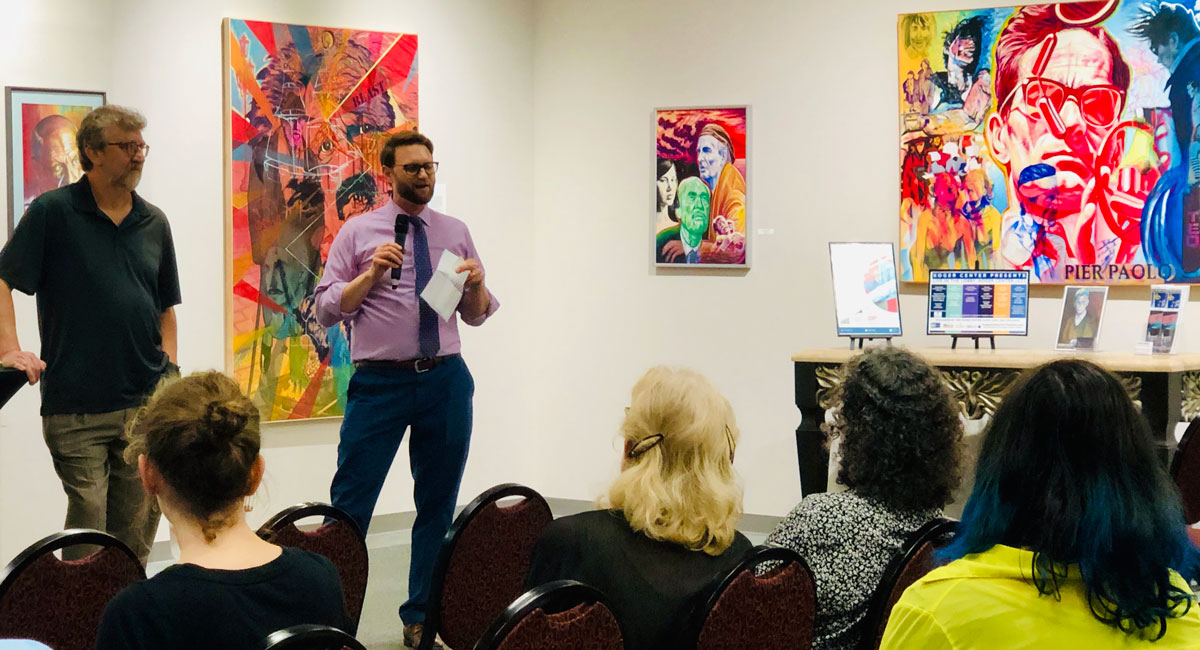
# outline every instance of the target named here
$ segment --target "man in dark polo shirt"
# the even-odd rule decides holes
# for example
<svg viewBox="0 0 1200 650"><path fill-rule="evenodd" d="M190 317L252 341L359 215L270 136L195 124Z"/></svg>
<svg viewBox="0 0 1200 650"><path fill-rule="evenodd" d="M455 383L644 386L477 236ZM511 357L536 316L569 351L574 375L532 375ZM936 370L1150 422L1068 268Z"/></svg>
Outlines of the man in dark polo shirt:
<svg viewBox="0 0 1200 650"><path fill-rule="evenodd" d="M109 532L130 546L145 564L158 524L157 507L143 507L146 500L135 464L125 463L123 432L127 422L165 374L176 372L176 323L173 306L181 302L175 253L169 225L163 212L134 193L148 149L142 137L145 119L135 110L109 105L94 110L85 117L76 136L85 177L74 184L42 194L32 202L0 256L0 363L25 371L31 384L41 381L44 437L68 500L65 528L93 528ZM42 357L21 349L17 336L11 289L36 296Z"/></svg>

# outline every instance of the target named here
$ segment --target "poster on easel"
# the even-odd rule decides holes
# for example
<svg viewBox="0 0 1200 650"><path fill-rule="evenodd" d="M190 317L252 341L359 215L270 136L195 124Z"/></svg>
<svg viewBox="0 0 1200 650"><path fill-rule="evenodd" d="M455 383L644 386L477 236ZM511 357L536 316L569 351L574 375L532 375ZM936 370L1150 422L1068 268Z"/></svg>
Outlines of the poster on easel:
<svg viewBox="0 0 1200 650"><path fill-rule="evenodd" d="M1151 289L1151 303L1147 324L1145 341L1152 344L1153 352L1157 354L1167 354L1171 352L1176 338L1184 306L1189 299L1190 286L1168 285L1153 285Z"/></svg>
<svg viewBox="0 0 1200 650"><path fill-rule="evenodd" d="M838 336L857 338L886 338L900 336L902 332L898 301L898 287L893 244L884 243L832 242L829 245L834 292Z"/></svg>

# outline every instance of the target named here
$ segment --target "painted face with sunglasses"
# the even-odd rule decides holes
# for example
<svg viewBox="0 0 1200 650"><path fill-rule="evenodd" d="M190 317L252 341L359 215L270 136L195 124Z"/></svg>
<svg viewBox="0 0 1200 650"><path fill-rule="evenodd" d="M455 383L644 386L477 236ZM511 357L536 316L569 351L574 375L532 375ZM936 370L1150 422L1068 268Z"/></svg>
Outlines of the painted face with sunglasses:
<svg viewBox="0 0 1200 650"><path fill-rule="evenodd" d="M1097 156L1118 121L1124 105L1126 91L1112 84L1113 59L1109 49L1093 34L1081 29L1070 29L1050 34L1018 58L1019 81L1007 98L999 97L998 111L989 116L987 123L987 141L993 157L1006 167L1011 196L1019 199L1026 212L1034 216L1053 215L1061 218L1077 212L1082 208L1088 183L1092 180ZM1036 179L1018 187L1018 179Z"/></svg>

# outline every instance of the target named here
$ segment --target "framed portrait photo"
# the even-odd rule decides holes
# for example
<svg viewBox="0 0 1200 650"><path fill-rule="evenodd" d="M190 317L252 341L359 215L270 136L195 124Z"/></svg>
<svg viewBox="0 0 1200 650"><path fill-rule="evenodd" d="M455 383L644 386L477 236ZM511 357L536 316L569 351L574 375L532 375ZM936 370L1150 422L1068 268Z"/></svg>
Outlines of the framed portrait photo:
<svg viewBox="0 0 1200 650"><path fill-rule="evenodd" d="M1065 290L1058 337L1056 341L1056 349L1065 350L1093 350L1099 336L1108 290L1108 286L1068 286Z"/></svg>
<svg viewBox="0 0 1200 650"><path fill-rule="evenodd" d="M42 193L76 182L84 175L76 143L76 134L83 117L92 110L106 103L106 94L101 92L13 87L5 87L8 176L8 233L10 237L18 221L33 200Z"/></svg>

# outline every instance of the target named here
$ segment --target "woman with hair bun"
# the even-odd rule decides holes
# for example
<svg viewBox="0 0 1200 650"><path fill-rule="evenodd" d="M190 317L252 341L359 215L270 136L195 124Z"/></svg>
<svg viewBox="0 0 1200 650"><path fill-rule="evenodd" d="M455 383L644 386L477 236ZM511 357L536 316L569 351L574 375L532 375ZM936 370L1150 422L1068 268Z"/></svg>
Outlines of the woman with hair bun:
<svg viewBox="0 0 1200 650"><path fill-rule="evenodd" d="M605 509L561 518L548 525L535 549L527 582L529 588L555 580L574 578L604 592L624 630L627 650L671 648L699 595L712 579L732 569L752 545L735 527L741 512L741 490L731 466L739 433L730 404L705 377L693 371L654 367L637 382L622 428L623 446L621 472L609 490Z"/></svg>
<svg viewBox="0 0 1200 650"><path fill-rule="evenodd" d="M126 460L137 464L147 495L155 498L172 526L180 549L180 561L148 580L127 587L110 602L102 619L97 646L100 650L258 648L271 632L298 624L324 624L351 631L337 571L326 558L300 549L282 548L259 538L246 522L243 501L257 490L264 472L258 410L228 376L212 371L194 374L161 387L128 426Z"/></svg>

